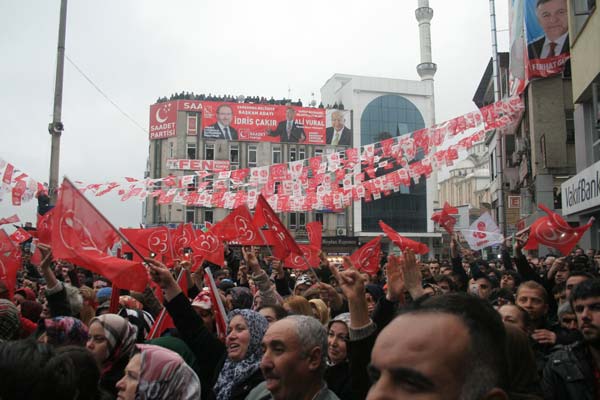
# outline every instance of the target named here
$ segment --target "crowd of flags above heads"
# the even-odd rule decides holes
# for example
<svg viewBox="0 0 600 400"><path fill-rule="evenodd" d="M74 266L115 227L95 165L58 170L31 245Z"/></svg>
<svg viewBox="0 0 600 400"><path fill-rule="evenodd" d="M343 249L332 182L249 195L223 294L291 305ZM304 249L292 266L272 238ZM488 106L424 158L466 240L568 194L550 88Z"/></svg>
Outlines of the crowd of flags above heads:
<svg viewBox="0 0 600 400"><path fill-rule="evenodd" d="M542 203L537 206L546 214L536 219L526 231L528 232L527 240L523 248L527 250L536 250L540 244L554 248L564 255L569 255L586 231L592 226L594 220L593 216L587 224L579 227L571 227L561 215L551 210ZM501 244L505 239L489 213L484 213L466 229L460 229L462 235L472 249L477 250L487 247ZM453 215L459 214L457 209L446 202L441 210L434 213L431 219L451 235L454 233L454 227L457 219Z"/></svg>
<svg viewBox="0 0 600 400"><path fill-rule="evenodd" d="M391 138L357 148L350 148L340 152L333 152L305 160L234 170L220 169L215 162L216 169L197 171L192 175L162 177L154 179L125 178L120 181L97 183L87 183L75 181L76 186L88 194L103 196L110 193L117 194L121 201L151 197L157 198L158 204L179 203L194 206L235 209L244 204L254 210L259 195L263 195L276 212L303 211L344 208L359 200L372 201L400 190L400 186L410 186L412 182L418 183L422 177L428 178L433 171L450 166L458 159L460 151L469 149L484 138L485 132L493 129L501 130L511 126L520 119L524 106L520 98L514 96L445 122L398 137ZM31 200L41 185L23 173L18 172L12 164L0 159L0 175L2 182L0 189L0 202L4 194L10 194L13 204Z"/></svg>

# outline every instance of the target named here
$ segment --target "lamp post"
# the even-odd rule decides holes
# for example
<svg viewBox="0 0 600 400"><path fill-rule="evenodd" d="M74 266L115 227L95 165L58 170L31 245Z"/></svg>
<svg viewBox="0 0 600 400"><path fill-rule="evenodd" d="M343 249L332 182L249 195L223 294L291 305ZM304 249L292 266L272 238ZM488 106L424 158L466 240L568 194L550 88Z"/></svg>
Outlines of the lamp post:
<svg viewBox="0 0 600 400"><path fill-rule="evenodd" d="M66 29L67 0L61 0L58 43L55 87L54 98L53 117L52 121L48 126L48 130L51 136L51 153L50 166L49 189L49 195L51 203L55 203L57 194L59 169L60 149L60 138L65 125L61 122L64 61Z"/></svg>

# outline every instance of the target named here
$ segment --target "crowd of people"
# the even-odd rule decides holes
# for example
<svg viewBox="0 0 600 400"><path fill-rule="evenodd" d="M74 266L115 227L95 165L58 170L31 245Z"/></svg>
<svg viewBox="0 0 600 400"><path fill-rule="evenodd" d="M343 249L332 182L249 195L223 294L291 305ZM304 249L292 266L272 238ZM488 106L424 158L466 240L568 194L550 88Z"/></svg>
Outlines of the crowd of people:
<svg viewBox="0 0 600 400"><path fill-rule="evenodd" d="M161 103L176 100L193 100L204 101L227 102L254 104L263 104L276 105L295 106L302 107L303 105L301 98L294 102L290 99L275 99L271 96L268 100L265 96L235 96L229 95L195 94L192 92L183 92L172 94L168 97L164 96L157 99L155 103ZM316 108L337 109L344 110L344 104L335 102L334 105L327 104L326 106L321 103Z"/></svg>
<svg viewBox="0 0 600 400"><path fill-rule="evenodd" d="M263 248L225 247L225 264L210 266L218 294L205 287L205 271L182 259L165 262L147 258L148 273L156 288L148 286L143 293L122 291L115 297L109 281L84 269L53 259L51 247L39 245L43 261L33 266L25 250L14 294L0 281L0 399L62 398L67 399L337 399L594 399L600 397L600 284L596 252L578 249L568 257L531 258L522 252L523 238L503 244L501 257L490 263L451 240L449 260L420 261L411 250L383 257L378 274L366 275L346 257L342 266L330 264L322 253L320 266L313 270L290 270ZM174 323L149 340L150 332L166 314ZM219 301L224 305L226 333L219 330Z"/></svg>

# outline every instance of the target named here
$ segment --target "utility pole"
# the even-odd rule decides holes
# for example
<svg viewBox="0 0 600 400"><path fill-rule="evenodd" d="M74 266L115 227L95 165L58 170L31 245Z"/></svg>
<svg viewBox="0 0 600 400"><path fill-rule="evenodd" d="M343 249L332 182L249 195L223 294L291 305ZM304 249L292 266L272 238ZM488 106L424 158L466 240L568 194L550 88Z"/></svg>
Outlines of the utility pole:
<svg viewBox="0 0 600 400"><path fill-rule="evenodd" d="M496 154L498 178L497 187L497 204L498 226L502 235L506 235L505 222L504 191L503 169L504 151L504 136L496 130ZM495 0L489 0L491 29L492 51L493 77L494 93L494 102L501 100L500 71L498 57L497 36L496 21L495 4Z"/></svg>
<svg viewBox="0 0 600 400"><path fill-rule="evenodd" d="M53 116L52 122L48 126L48 130L51 135L51 153L50 166L49 189L49 194L52 204L56 202L58 183L60 152L60 139L64 127L61 121L62 107L63 78L66 28L67 0L61 0L58 43L54 99Z"/></svg>

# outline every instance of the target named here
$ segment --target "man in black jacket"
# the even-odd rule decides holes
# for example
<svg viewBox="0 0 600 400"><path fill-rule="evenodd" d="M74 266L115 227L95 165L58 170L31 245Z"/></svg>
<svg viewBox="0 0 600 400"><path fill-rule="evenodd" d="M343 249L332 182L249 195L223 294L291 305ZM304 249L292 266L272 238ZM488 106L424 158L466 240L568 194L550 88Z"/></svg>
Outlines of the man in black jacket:
<svg viewBox="0 0 600 400"><path fill-rule="evenodd" d="M577 318L578 327L583 336L584 340L558 350L550 356L544 370L542 385L545 399L558 399L565 400L574 399L585 400L598 398L600 393L600 386L597 378L600 372L600 279L595 279L582 282L574 288L570 301Z"/></svg>

